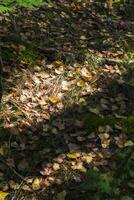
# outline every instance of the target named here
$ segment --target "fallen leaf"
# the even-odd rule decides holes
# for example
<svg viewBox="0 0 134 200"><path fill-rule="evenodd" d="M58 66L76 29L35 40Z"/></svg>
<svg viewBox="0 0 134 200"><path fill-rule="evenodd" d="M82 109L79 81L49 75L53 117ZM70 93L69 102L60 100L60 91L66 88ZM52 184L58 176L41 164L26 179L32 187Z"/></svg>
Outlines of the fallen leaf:
<svg viewBox="0 0 134 200"><path fill-rule="evenodd" d="M7 192L0 191L0 200L6 200L6 198L8 194Z"/></svg>
<svg viewBox="0 0 134 200"><path fill-rule="evenodd" d="M56 171L60 169L60 165L58 163L54 163L53 165L53 169Z"/></svg>
<svg viewBox="0 0 134 200"><path fill-rule="evenodd" d="M63 62L61 61L55 61L54 64L57 68L58 67L64 66Z"/></svg>
<svg viewBox="0 0 134 200"><path fill-rule="evenodd" d="M51 103L56 104L58 101L59 100L57 96L50 96L49 99Z"/></svg>
<svg viewBox="0 0 134 200"><path fill-rule="evenodd" d="M86 86L85 85L85 81L81 80L77 82L77 86L82 87Z"/></svg>
<svg viewBox="0 0 134 200"><path fill-rule="evenodd" d="M134 142L130 140L129 140L125 142L124 147L133 146L134 146Z"/></svg>
<svg viewBox="0 0 134 200"><path fill-rule="evenodd" d="M79 74L80 74L81 70L81 68L79 67L76 68L76 73Z"/></svg>
<svg viewBox="0 0 134 200"><path fill-rule="evenodd" d="M77 155L75 153L73 154L67 154L67 157L71 159L77 159Z"/></svg>
<svg viewBox="0 0 134 200"><path fill-rule="evenodd" d="M61 86L62 90L67 91L69 90L69 83L66 81L62 81Z"/></svg>
<svg viewBox="0 0 134 200"><path fill-rule="evenodd" d="M80 40L86 40L87 39L86 36L82 35L80 36Z"/></svg>
<svg viewBox="0 0 134 200"><path fill-rule="evenodd" d="M119 148L123 148L126 142L127 142L127 138L125 134L120 134L119 137L114 137L115 141L115 142Z"/></svg>
<svg viewBox="0 0 134 200"><path fill-rule="evenodd" d="M47 167L45 167L39 172L44 176L48 176L53 172L51 168Z"/></svg>
<svg viewBox="0 0 134 200"><path fill-rule="evenodd" d="M90 163L92 162L93 158L90 154L90 156L88 155L86 155L82 157L82 160L89 164Z"/></svg>
<svg viewBox="0 0 134 200"><path fill-rule="evenodd" d="M85 172L88 170L84 167L82 162L81 162L77 163L77 164L72 166L71 168L74 170L78 170L78 171L86 173Z"/></svg>
<svg viewBox="0 0 134 200"><path fill-rule="evenodd" d="M85 68L82 68L80 73L82 77L85 81L87 81L91 79L91 75L88 70L84 67Z"/></svg>
<svg viewBox="0 0 134 200"><path fill-rule="evenodd" d="M98 115L100 113L98 108L89 108L89 111L93 113Z"/></svg>
<svg viewBox="0 0 134 200"><path fill-rule="evenodd" d="M101 133L103 134L99 134L99 136L101 140L101 144L103 148L107 148L109 146L110 142L109 136L110 137L108 133Z"/></svg>
<svg viewBox="0 0 134 200"><path fill-rule="evenodd" d="M35 178L32 183L32 186L33 190L39 190L41 186L42 179L38 178Z"/></svg>

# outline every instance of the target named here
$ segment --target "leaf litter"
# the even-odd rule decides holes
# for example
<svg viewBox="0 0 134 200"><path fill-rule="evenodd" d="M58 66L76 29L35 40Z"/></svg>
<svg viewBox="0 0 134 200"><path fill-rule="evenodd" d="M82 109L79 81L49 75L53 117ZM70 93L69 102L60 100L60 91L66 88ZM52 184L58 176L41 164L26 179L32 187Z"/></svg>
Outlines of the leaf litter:
<svg viewBox="0 0 134 200"><path fill-rule="evenodd" d="M129 114L128 108L128 98L119 90L114 91L108 86L113 80L118 80L119 88L124 81L119 81L120 77L126 72L124 67L120 68L120 61L126 57L123 50L118 51L113 48L107 51L89 50L89 55L90 59L85 60L82 64L69 62L65 62L64 59L54 59L54 53L55 49L46 49L49 53L53 52L53 59L51 63L45 58L40 58L33 68L29 68L28 64L32 63L29 56L27 59L21 57L20 68L6 71L10 72L10 77L5 82L8 91L8 95L4 92L1 113L1 115L4 121L3 125L10 135L5 143L0 142L0 151L3 161L0 165L0 172L3 172L0 176L1 181L5 178L4 171L10 170L13 175L11 179L16 182L11 183L8 179L5 185L0 184L0 192L3 199L8 195L8 191L18 184L20 181L24 182L20 188L24 191L29 191L34 194L34 191L45 191L49 193L49 188L61 185L65 182L68 183L71 181L80 182L84 179L85 175L91 167L103 168L104 171L111 168L109 160L113 157L113 152L128 147L132 147L134 143L129 135L126 134L124 127L119 121L115 127L111 120L105 121L104 117L108 115L121 119ZM80 38L82 49L89 37L84 33L84 29L87 25L87 21L83 21L83 29L81 30L79 25L75 21L75 14L83 12L84 4L78 3L71 3L70 5L66 2L64 6L73 10L72 23L73 30L70 31L77 37L72 46L72 42L64 43L63 58L71 55L72 51L79 53L75 45ZM58 27L63 34L65 30L59 23L59 14L55 12L55 20L49 13L45 15L41 9L40 18L48 21L43 23L39 22L40 31L44 32L46 27L54 20L57 26L53 25L50 30L51 34L57 34L55 43L57 50L62 49L58 40L62 40L64 36L55 31ZM67 186L66 188L62 187L60 192L56 189L51 191L54 199L60 200L65 200L69 191ZM92 113L92 118L94 123L98 123L92 131L87 130L84 119L85 113ZM22 27L21 37L30 40L30 36L34 37L35 33L31 33L27 28L29 24L24 24ZM70 14L62 11L60 14L61 19L68 19L69 23ZM39 49L45 55L47 51L43 49L42 44L39 44ZM26 51L26 46L19 46L19 51ZM61 113L67 112L69 108L73 108L71 112L63 115ZM133 182L129 181L128 186L133 189ZM18 50L17 45L12 44L11 47ZM110 39L103 42L106 43L115 39ZM66 37L72 37L69 32ZM30 26L34 23L31 18ZM56 3L56 9L60 9ZM96 96L99 92L103 94ZM92 31L91 35L95 34ZM24 22L29 23L29 21Z"/></svg>

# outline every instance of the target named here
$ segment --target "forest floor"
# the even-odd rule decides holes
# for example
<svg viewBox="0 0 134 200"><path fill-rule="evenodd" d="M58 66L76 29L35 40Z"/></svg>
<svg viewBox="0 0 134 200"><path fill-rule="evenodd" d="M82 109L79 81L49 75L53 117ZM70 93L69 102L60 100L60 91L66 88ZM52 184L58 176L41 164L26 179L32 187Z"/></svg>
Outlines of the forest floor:
<svg viewBox="0 0 134 200"><path fill-rule="evenodd" d="M134 199L134 169L133 165L134 159L134 79L134 21L130 18L125 19L116 12L110 12L105 8L95 3L87 3L90 1L82 1L78 3L71 1L53 1L44 8L41 8L37 11L29 11L22 9L12 14L5 14L0 16L2 27L0 31L2 55L3 75L2 79L3 85L3 92L0 115L0 200L8 199L13 200L29 199L36 200L130 200Z"/></svg>

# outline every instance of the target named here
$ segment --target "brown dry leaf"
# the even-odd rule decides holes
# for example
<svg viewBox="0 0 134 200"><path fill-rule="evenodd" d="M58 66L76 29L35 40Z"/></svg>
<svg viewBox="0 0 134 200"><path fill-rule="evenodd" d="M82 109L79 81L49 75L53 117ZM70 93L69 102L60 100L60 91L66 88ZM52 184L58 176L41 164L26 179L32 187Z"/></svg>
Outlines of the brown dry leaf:
<svg viewBox="0 0 134 200"><path fill-rule="evenodd" d="M110 141L109 137L110 137L108 133L101 133L103 134L99 134L99 136L101 140L101 144L103 148L105 148L109 147Z"/></svg>
<svg viewBox="0 0 134 200"><path fill-rule="evenodd" d="M59 75L64 73L64 66L61 66L55 69L55 73Z"/></svg>
<svg viewBox="0 0 134 200"><path fill-rule="evenodd" d="M50 118L50 117L49 113L42 113L41 116L43 119L49 120Z"/></svg>
<svg viewBox="0 0 134 200"><path fill-rule="evenodd" d="M81 35L80 38L80 40L86 40L87 39L85 35Z"/></svg>
<svg viewBox="0 0 134 200"><path fill-rule="evenodd" d="M86 69L88 68L83 67L85 68L82 68L80 73L82 77L85 81L89 81L92 77L88 70Z"/></svg>
<svg viewBox="0 0 134 200"><path fill-rule="evenodd" d="M93 158L91 155L86 155L82 157L82 160L89 164L90 163L92 162Z"/></svg>
<svg viewBox="0 0 134 200"><path fill-rule="evenodd" d="M32 190L32 189L28 184L27 186L26 184L22 186L22 190L29 192L33 191Z"/></svg>
<svg viewBox="0 0 134 200"><path fill-rule="evenodd" d="M125 143L127 142L127 138L125 134L120 134L119 137L114 137L115 141L115 142L119 148L121 148L125 147Z"/></svg>
<svg viewBox="0 0 134 200"><path fill-rule="evenodd" d="M54 163L53 166L54 171L56 171L60 169L60 165L58 163Z"/></svg>
<svg viewBox="0 0 134 200"><path fill-rule="evenodd" d="M54 171L52 169L48 167L44 167L40 172L43 176L48 176Z"/></svg>
<svg viewBox="0 0 134 200"><path fill-rule="evenodd" d="M101 166L109 164L108 163L108 161L107 160L103 160L103 159L99 161L94 161L94 164L97 166L101 165L99 166Z"/></svg>
<svg viewBox="0 0 134 200"><path fill-rule="evenodd" d="M69 83L66 81L62 81L61 86L62 90L67 91L69 90Z"/></svg>
<svg viewBox="0 0 134 200"><path fill-rule="evenodd" d="M42 106L47 105L47 101L46 103L45 99L42 99L38 101L39 105Z"/></svg>
<svg viewBox="0 0 134 200"><path fill-rule="evenodd" d="M41 71L41 67L37 65L35 65L34 68L34 70L38 72Z"/></svg>
<svg viewBox="0 0 134 200"><path fill-rule="evenodd" d="M60 66L64 67L64 63L61 61L55 61L54 63L55 67L62 67Z"/></svg>
<svg viewBox="0 0 134 200"><path fill-rule="evenodd" d="M63 162L63 158L59 156L59 157L53 159L54 161L60 164Z"/></svg>
<svg viewBox="0 0 134 200"><path fill-rule="evenodd" d="M83 166L83 163L81 162L79 162L71 167L73 170L77 170L81 172L85 172L84 173L88 170Z"/></svg>

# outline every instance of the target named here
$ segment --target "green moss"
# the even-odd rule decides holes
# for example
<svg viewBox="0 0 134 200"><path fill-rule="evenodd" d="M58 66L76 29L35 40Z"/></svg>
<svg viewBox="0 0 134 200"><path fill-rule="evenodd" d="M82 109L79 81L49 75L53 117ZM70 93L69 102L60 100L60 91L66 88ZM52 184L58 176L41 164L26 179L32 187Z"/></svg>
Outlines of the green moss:
<svg viewBox="0 0 134 200"><path fill-rule="evenodd" d="M88 113L90 114L87 114L85 118L85 122L86 126L89 131L93 131L99 127L97 126L103 126L108 125L113 126L117 123L118 123L122 126L124 133L129 134L134 134L134 116L129 116L125 118L122 119L111 116L106 116L102 117L92 113Z"/></svg>
<svg viewBox="0 0 134 200"><path fill-rule="evenodd" d="M17 59L19 63L23 63L27 65L29 67L33 67L35 64L39 56L37 50L34 46L32 47L26 46L25 50L22 51L18 57L18 59Z"/></svg>
<svg viewBox="0 0 134 200"><path fill-rule="evenodd" d="M126 118L121 121L122 125L123 127L124 125L124 132L129 136L130 136L134 137L134 116L130 116Z"/></svg>
<svg viewBox="0 0 134 200"><path fill-rule="evenodd" d="M119 121L119 120L111 116L102 117L92 113L90 113L86 116L86 120L85 121L87 129L91 132L98 128L98 126L102 126L109 125L113 126L115 123Z"/></svg>

